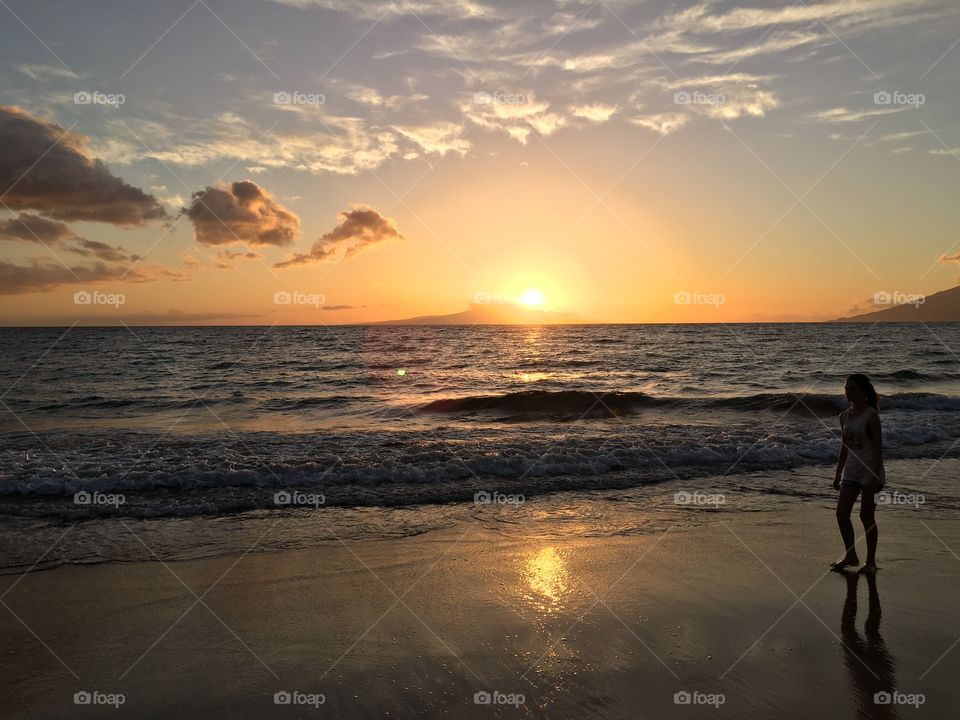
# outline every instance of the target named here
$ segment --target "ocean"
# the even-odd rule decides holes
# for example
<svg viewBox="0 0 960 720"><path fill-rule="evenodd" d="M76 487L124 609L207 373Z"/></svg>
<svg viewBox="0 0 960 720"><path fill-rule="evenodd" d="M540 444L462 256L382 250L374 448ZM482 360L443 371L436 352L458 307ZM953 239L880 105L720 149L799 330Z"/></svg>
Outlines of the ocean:
<svg viewBox="0 0 960 720"><path fill-rule="evenodd" d="M183 545L165 538L170 554L218 552L226 537L247 539L243 524L341 508L341 532L371 535L418 532L465 504L469 507L518 505L552 493L630 492L647 502L703 478L769 478L775 470L811 480L787 486L753 482L755 504L782 502L784 494L827 496L839 445L838 413L844 408L843 379L851 372L867 372L880 392L886 460L957 458L960 423L960 324L712 324L708 325L418 326L0 329L0 458L0 532L7 540L0 566L19 567L35 556L37 532L53 538L74 520L90 526L88 547L60 549L48 559L92 561L120 556L113 543L96 544L119 523L161 521L177 524ZM184 528L204 527L201 539Z"/></svg>

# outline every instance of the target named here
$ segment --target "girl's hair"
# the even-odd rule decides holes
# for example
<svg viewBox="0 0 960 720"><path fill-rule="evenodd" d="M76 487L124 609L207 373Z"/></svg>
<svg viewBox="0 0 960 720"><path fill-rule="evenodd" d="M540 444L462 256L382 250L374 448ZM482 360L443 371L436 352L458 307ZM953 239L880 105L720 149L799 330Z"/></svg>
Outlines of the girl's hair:
<svg viewBox="0 0 960 720"><path fill-rule="evenodd" d="M870 379L865 374L859 373L855 373L848 376L847 380L853 382L867 397L868 404L876 410L878 410L878 395Z"/></svg>

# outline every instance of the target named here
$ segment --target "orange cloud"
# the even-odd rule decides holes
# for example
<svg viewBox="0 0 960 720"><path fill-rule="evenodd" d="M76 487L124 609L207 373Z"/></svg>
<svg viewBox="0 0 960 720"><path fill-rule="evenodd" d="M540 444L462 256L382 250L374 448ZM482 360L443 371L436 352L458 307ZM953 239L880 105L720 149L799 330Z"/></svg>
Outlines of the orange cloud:
<svg viewBox="0 0 960 720"><path fill-rule="evenodd" d="M250 180L236 181L228 186L218 185L193 193L191 206L184 211L193 223L196 240L205 246L217 246L238 243L261 246L283 246L292 243L300 234L300 221L297 215L274 200L266 190Z"/></svg>
<svg viewBox="0 0 960 720"><path fill-rule="evenodd" d="M340 220L339 224L316 241L307 253L297 253L287 260L277 263L274 267L283 268L316 263L330 260L340 249L344 248L343 259L350 258L386 241L405 239L396 228L392 220L384 217L373 208L360 204L353 204L349 210L338 213Z"/></svg>

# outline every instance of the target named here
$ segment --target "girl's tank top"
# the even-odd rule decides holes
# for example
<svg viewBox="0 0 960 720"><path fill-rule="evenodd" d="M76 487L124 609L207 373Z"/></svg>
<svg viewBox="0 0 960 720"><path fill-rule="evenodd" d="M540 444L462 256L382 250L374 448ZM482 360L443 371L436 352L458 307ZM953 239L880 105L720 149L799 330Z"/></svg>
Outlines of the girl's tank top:
<svg viewBox="0 0 960 720"><path fill-rule="evenodd" d="M863 486L883 486L885 482L885 473L881 458L876 457L880 452L875 439L870 437L867 431L868 420L876 410L869 406L857 416L851 417L849 409L843 412L843 443L848 450L847 459L843 470L842 481L856 483ZM875 475L876 460L879 460L879 479Z"/></svg>

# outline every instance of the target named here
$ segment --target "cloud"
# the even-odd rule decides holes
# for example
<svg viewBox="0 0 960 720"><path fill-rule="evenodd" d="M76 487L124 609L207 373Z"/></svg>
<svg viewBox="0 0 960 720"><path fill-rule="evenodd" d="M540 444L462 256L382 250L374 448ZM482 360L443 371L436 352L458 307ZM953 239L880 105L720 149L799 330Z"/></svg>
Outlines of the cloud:
<svg viewBox="0 0 960 720"><path fill-rule="evenodd" d="M99 262L88 265L70 267L47 260L31 260L28 264L19 265L6 261L0 261L0 295L11 295L50 291L64 285L112 280L117 281L124 280L128 282L143 282L153 279L134 270L129 270L123 267Z"/></svg>
<svg viewBox="0 0 960 720"><path fill-rule="evenodd" d="M641 127L651 130L662 135L667 135L685 126L689 120L689 115L681 113L651 113L630 118L630 122Z"/></svg>
<svg viewBox="0 0 960 720"><path fill-rule="evenodd" d="M405 95L393 95L385 96L378 90L369 86L341 83L337 81L330 81L333 86L345 85L343 94L349 99L359 104L381 109L396 110L429 99L427 95L420 93L413 93Z"/></svg>
<svg viewBox="0 0 960 720"><path fill-rule="evenodd" d="M734 94L725 97L724 101L713 105L699 106L700 110L707 116L719 119L728 120L736 119L744 116L759 117L764 117L768 111L779 107L779 101L772 92L755 88L742 89Z"/></svg>
<svg viewBox="0 0 960 720"><path fill-rule="evenodd" d="M21 211L17 217L0 221L0 239L16 240L30 242L57 244L78 238L66 224Z"/></svg>
<svg viewBox="0 0 960 720"><path fill-rule="evenodd" d="M51 79L61 79L65 78L74 79L78 79L78 76L71 70L65 67L42 64L24 64L17 65L17 69L26 76L34 80L42 82Z"/></svg>
<svg viewBox="0 0 960 720"><path fill-rule="evenodd" d="M850 38L870 30L899 27L920 19L925 14L918 11L924 0L829 0L825 2L797 3L780 7L725 7L711 0L705 1L669 14L657 20L645 42L656 53L676 53L698 62L726 65L761 55L782 54L799 48L827 48L835 44L839 37ZM752 40L752 35L760 31L765 31L758 41Z"/></svg>
<svg viewBox="0 0 960 720"><path fill-rule="evenodd" d="M71 252L87 257L94 257L104 261L115 262L119 262L133 260L137 260L138 256L129 254L121 248L111 246L102 242L78 238L78 242L74 245L69 246L67 249Z"/></svg>
<svg viewBox="0 0 960 720"><path fill-rule="evenodd" d="M463 129L461 125L451 122L441 122L430 125L408 126L395 126L395 130L418 146L424 153L444 155L449 152L456 152L463 156L467 153L471 146L469 141L460 137Z"/></svg>
<svg viewBox="0 0 960 720"><path fill-rule="evenodd" d="M5 106L0 108L0 186L5 192L3 202L11 209L30 209L57 220L103 222L125 227L139 227L151 221L167 218L167 214L156 198L130 185L111 173L101 161L90 157L86 150L86 139L55 124L32 116L18 107Z"/></svg>
<svg viewBox="0 0 960 720"><path fill-rule="evenodd" d="M405 239L397 229L392 220L384 217L373 208L360 204L352 204L349 210L338 212L339 224L316 241L307 253L297 253L287 260L277 263L274 267L283 268L317 263L331 260L342 247L343 259L347 259L388 241Z"/></svg>
<svg viewBox="0 0 960 720"><path fill-rule="evenodd" d="M893 108L878 108L866 110L853 111L843 107L839 107L817 112L810 116L813 120L818 122L839 123L848 123L857 122L874 117L883 116L899 112L905 109L901 107Z"/></svg>
<svg viewBox="0 0 960 720"><path fill-rule="evenodd" d="M789 6L773 8L749 7L735 7L725 12L712 12L715 6L712 2L703 2L667 17L666 25L705 34L766 28L770 27L842 20L863 21L873 13L882 15L885 11L907 10L917 5L916 0L860 0L854 3L847 0L835 0L826 2L794 4Z"/></svg>
<svg viewBox="0 0 960 720"><path fill-rule="evenodd" d="M550 103L537 99L532 92L505 93L498 92L476 92L468 101L461 103L460 109L464 116L476 125L485 129L503 131L522 144L526 144L529 135L533 130L544 136L548 136L566 124L566 119L563 115L549 110Z"/></svg>
<svg viewBox="0 0 960 720"><path fill-rule="evenodd" d="M823 38L821 34L805 31L782 31L774 36L765 39L761 42L751 44L747 43L725 50L718 50L700 55L695 59L712 64L724 65L729 64L738 64L745 59L756 56L782 53L788 50L818 42Z"/></svg>
<svg viewBox="0 0 960 720"><path fill-rule="evenodd" d="M258 259L264 257L256 252L228 251L224 250L217 253L217 257L223 260L250 259Z"/></svg>
<svg viewBox="0 0 960 720"><path fill-rule="evenodd" d="M360 18L379 22L385 18L414 16L412 17L436 17L460 20L467 18L492 20L500 16L497 10L488 5L470 0L408 0L402 4L389 0L272 0L279 3L304 8L312 6L335 10L353 15Z"/></svg>
<svg viewBox="0 0 960 720"><path fill-rule="evenodd" d="M587 120L593 123L600 124L609 120L617 111L617 106L600 103L593 103L591 104L571 106L570 111L573 116Z"/></svg>
<svg viewBox="0 0 960 720"><path fill-rule="evenodd" d="M124 155L122 149L117 149L117 155L131 162L144 156L169 164L197 167L232 159L247 166L257 168L256 172L274 168L293 168L318 174L327 172L340 175L352 175L377 168L399 151L397 132L373 126L364 118L332 116L321 109L310 108L311 112L304 118L297 118L298 127L292 129L264 131L235 114L223 113L210 118L177 118L183 124L176 131L156 123L126 122L140 137L150 137L153 149L145 153L138 147L131 146L130 152ZM107 128L121 137L131 132L120 123ZM271 109L287 107L271 105Z"/></svg>
<svg viewBox="0 0 960 720"><path fill-rule="evenodd" d="M0 221L0 239L38 243L45 246L56 245L64 247L68 251L87 257L91 257L110 262L135 260L138 256L132 256L121 248L116 248L102 242L88 240L76 235L66 224L23 212L16 217Z"/></svg>
<svg viewBox="0 0 960 720"><path fill-rule="evenodd" d="M184 212L194 224L196 241L207 246L215 246L243 243L258 246L286 246L300 236L300 221L297 215L275 201L267 191L251 180L233 182L230 186L220 185L192 193L192 203Z"/></svg>
<svg viewBox="0 0 960 720"><path fill-rule="evenodd" d="M239 251L221 250L216 253L217 260L215 266L220 269L229 270L234 270L236 267L235 261L245 259L255 260L264 258L261 254L249 251Z"/></svg>
<svg viewBox="0 0 960 720"><path fill-rule="evenodd" d="M686 112L721 120L733 120L744 116L764 117L768 111L779 107L780 103L772 91L761 88L761 84L770 80L770 76L761 76L744 73L722 75L700 75L665 83L664 87L674 105L681 105Z"/></svg>

